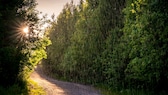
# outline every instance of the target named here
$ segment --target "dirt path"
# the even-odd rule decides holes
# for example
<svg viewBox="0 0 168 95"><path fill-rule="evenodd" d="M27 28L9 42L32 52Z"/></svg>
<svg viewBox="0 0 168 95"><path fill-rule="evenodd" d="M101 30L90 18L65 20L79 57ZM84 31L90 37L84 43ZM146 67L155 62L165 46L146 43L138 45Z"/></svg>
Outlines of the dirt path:
<svg viewBox="0 0 168 95"><path fill-rule="evenodd" d="M74 83L64 82L56 80L53 79L45 76L42 72L40 68L38 68L40 67L36 68L34 72L31 75L31 79L38 83L38 84L44 88L47 94L48 95L102 95L99 93L100 92L96 90L92 87L78 84Z"/></svg>

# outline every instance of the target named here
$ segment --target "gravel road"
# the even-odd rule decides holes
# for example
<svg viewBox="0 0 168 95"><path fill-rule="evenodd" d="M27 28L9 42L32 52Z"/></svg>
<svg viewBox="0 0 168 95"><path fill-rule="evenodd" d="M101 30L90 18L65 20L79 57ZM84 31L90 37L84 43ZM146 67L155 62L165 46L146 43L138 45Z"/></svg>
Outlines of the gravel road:
<svg viewBox="0 0 168 95"><path fill-rule="evenodd" d="M42 87L43 87L47 94L48 95L101 95L99 91L90 86L87 86L79 84L67 82L59 81L48 77L44 75L39 67L38 66L32 74L31 74L30 78L36 82Z"/></svg>

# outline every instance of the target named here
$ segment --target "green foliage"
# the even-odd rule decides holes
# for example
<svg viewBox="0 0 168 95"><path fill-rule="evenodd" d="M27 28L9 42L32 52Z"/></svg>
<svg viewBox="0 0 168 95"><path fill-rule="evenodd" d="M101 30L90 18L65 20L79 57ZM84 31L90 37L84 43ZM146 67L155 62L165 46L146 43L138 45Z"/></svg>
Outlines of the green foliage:
<svg viewBox="0 0 168 95"><path fill-rule="evenodd" d="M96 88L100 90L102 95L167 95L167 92L163 91L159 93L154 92L156 91L151 91L144 89L134 89L128 88L130 89L125 89L117 90L112 87L108 87L110 86L107 84L99 84L95 86L98 87Z"/></svg>
<svg viewBox="0 0 168 95"><path fill-rule="evenodd" d="M0 75L2 78L0 80L0 84L4 86L7 86L12 84L16 82L17 79L16 78L19 72L19 70L21 63L20 65L20 60L21 60L23 55L17 51L18 50L13 47L4 47L0 49L0 55L1 53L0 60Z"/></svg>
<svg viewBox="0 0 168 95"><path fill-rule="evenodd" d="M132 94L136 94L138 95L146 93L146 91L153 90L149 95L155 91L167 90L166 86L168 83L168 76L167 69L168 71L167 58L167 33L168 27L167 22L168 18L167 3L165 0L161 1L157 0L113 0L87 0L84 2L81 0L80 4L76 6L71 3L66 5L58 17L57 21L52 24L53 26L49 35L53 44L48 48L47 47L47 52L49 59L45 60L44 66L52 76L61 77L68 80L73 81L78 81L84 83L97 84L101 83L103 84L107 84L109 88L121 91L121 95L125 93L127 95Z"/></svg>
<svg viewBox="0 0 168 95"><path fill-rule="evenodd" d="M45 93L43 88L38 85L37 86L37 82L36 84L33 80L28 79L30 80L27 80L27 83L28 95L46 95L46 93Z"/></svg>
<svg viewBox="0 0 168 95"><path fill-rule="evenodd" d="M27 90L25 88L21 88L19 85L15 84L7 88L1 87L0 88L0 95L28 95Z"/></svg>
<svg viewBox="0 0 168 95"><path fill-rule="evenodd" d="M19 84L17 83L12 85L8 87L1 87L0 85L0 95L46 95L46 93L45 93L43 88L41 86L40 88L38 84L33 81L29 79L26 80L26 81L21 84Z"/></svg>
<svg viewBox="0 0 168 95"><path fill-rule="evenodd" d="M0 29L1 27L0 34L0 45L1 49L0 50L1 54L0 57L0 67L1 71L0 72L0 76L2 77L0 81L0 85L7 86L11 85L16 82L17 78L17 74L19 73L20 65L23 65L20 62L20 61L23 57L23 55L21 53L12 42L10 38L12 30L12 21L17 18L16 13L17 15L16 11L18 8L18 7L22 2L21 0L17 2L18 1L14 0L11 2L3 0L1 0L0 5L1 6L0 9L1 16L0 17Z"/></svg>
<svg viewBox="0 0 168 95"><path fill-rule="evenodd" d="M51 31L49 37L50 35L51 42L52 40L52 45L47 48L48 59L44 61L46 61L47 62L43 62L47 70L50 70L47 72L59 72L58 75L63 75L63 72L61 72L65 69L59 69L61 63L63 62L64 54L71 42L70 43L71 37L72 35L75 30L75 26L74 26L76 22L78 17L77 8L75 8L75 5L71 2L70 4L66 4L62 11L58 17L57 21L56 21L52 23L53 27L48 31Z"/></svg>
<svg viewBox="0 0 168 95"><path fill-rule="evenodd" d="M163 73L162 69L165 68L166 70L167 66L166 64L165 66L166 61L164 62L161 60L167 60L162 57L167 55L165 53L168 51L162 47L166 45L167 44L162 41L166 39L163 35L167 35L167 33L163 27L168 25L165 22L167 18L165 18L167 14L165 11L160 11L165 9L165 6L162 2L158 2L153 5L153 1L147 2L148 1L137 0L132 3L131 6L127 7L125 11L126 15L125 19L124 36L128 44L127 45L131 48L129 52L130 52L129 55L130 61L125 71L126 75L126 79L129 83L130 85L134 86L134 85L138 88L142 88L146 87L148 88L157 89L162 82L160 82L160 80L164 81L166 85L167 81L166 83L167 77L166 79L167 75L165 75L166 72ZM159 6L164 6L164 7L160 8L152 8L155 4ZM161 41L162 45L160 43ZM164 66L164 67L161 66L165 65ZM160 24L163 23L165 24Z"/></svg>
<svg viewBox="0 0 168 95"><path fill-rule="evenodd" d="M33 43L30 43L26 49L22 50L23 54L27 55L25 56L27 57L23 60L22 61L23 65L24 63L23 70L20 74L20 76L24 78L25 79L29 78L29 74L33 71L34 68L42 59L46 59L47 57L46 51L45 51L47 46L51 44L51 42L48 37L45 37L44 35L44 37L38 40Z"/></svg>
<svg viewBox="0 0 168 95"><path fill-rule="evenodd" d="M67 23L69 20L65 18L69 15L64 11L67 9L63 9L63 11L58 18L56 25L54 25L55 29L55 31L50 34L53 45L48 48L48 56L51 56L47 60L50 65L50 71L56 71L57 74L66 77L67 79L71 79L75 81L81 81L87 83L93 83L101 82L106 80L106 74L107 74L105 70L108 66L103 60L103 59L107 61L105 58L106 58L106 53L111 53L111 48L109 48L109 51L103 50L107 48L107 47L103 45L106 45L106 38L111 41L110 38L112 36L109 31L111 30L110 27L112 25L117 28L116 31L116 35L114 37L118 39L122 34L122 32L116 27L122 27L122 24L118 24L117 20L118 21L123 19L119 18L123 16L121 16L121 12L124 5L123 4L121 8L116 9L120 11L119 13L117 12L114 14L110 11L118 5L111 7L112 2L111 1L110 4L106 1L96 1L92 0L92 1L81 2L81 3L77 9L78 9L77 14L72 15L72 21L74 17L75 18L73 24L74 22L75 27L71 30L67 30L67 27L69 27L73 25ZM105 10L107 9L110 8L106 13L102 14L102 12L106 12ZM109 24L108 27L101 22ZM105 2L100 4L103 4L98 6L99 2ZM65 35L64 33L69 34L69 37ZM70 40L68 40L64 41L66 37ZM121 3L125 4L121 0L120 4ZM109 4L107 6L106 3L108 3ZM102 10L102 7L106 7L104 8ZM111 12L110 14L107 13ZM114 41L116 44L117 42ZM69 44L67 45L64 44Z"/></svg>
<svg viewBox="0 0 168 95"><path fill-rule="evenodd" d="M39 88L35 85L31 86L29 90L27 86L30 86L31 82L30 84L26 83L23 82L27 80L27 77L28 79L30 73L40 60L44 58L48 58L45 51L47 46L51 44L50 40L47 36L47 32L40 29L40 24L42 23L38 17L39 12L34 8L37 4L35 0L0 0L0 52L0 77L1 75L0 82L0 94L3 95L26 95L30 94L28 92L32 90L33 91L32 95L39 95L40 91L32 89L31 87ZM24 34L22 28L26 26L30 29L29 30L28 34ZM44 33L44 36L42 37L36 33L34 32L38 31L40 35ZM45 24L48 21L44 21Z"/></svg>

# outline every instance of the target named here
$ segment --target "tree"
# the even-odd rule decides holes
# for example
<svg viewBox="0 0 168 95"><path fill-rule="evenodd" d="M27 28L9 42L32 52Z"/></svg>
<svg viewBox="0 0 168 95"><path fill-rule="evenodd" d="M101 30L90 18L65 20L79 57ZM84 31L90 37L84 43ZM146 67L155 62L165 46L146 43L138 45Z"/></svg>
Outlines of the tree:
<svg viewBox="0 0 168 95"><path fill-rule="evenodd" d="M126 43L127 43L128 47L127 51L129 51L129 58L130 60L128 65L125 71L127 83L132 87L153 89L157 90L161 89L165 89L165 85L167 84L167 72L166 74L167 66L167 59L165 58L167 50L164 46L167 46L166 38L167 32L166 33L167 27L167 8L166 6L167 2L163 1L149 1L135 0L130 4L128 5L125 11L126 14L125 17L124 35Z"/></svg>
<svg viewBox="0 0 168 95"><path fill-rule="evenodd" d="M0 48L1 46L0 53L1 53L0 58L0 76L2 76L1 80L0 81L0 85L4 86L8 86L12 85L18 81L19 80L20 81L18 76L21 74L25 67L30 65L30 63L35 64L41 59L47 56L38 56L38 60L34 56L30 53L35 52L36 55L38 50L42 51L43 55L45 55L44 53L45 47L50 44L47 43L49 43L48 38L44 38L44 39L37 37L39 36L35 33L35 29L36 31L40 31L39 26L38 28L39 22L39 17L38 19L37 15L39 12L35 10L36 2L35 0L11 0L13 1L5 0L1 0L0 3L0 29L1 27L0 34ZM27 34L23 33L23 29L24 27L28 27L29 31ZM35 60L37 61L29 62L31 58L31 60ZM23 77L20 78L23 79Z"/></svg>
<svg viewBox="0 0 168 95"><path fill-rule="evenodd" d="M52 72L53 73L57 72L59 74L57 75L62 75L64 73L63 69L60 69L60 65L62 62L64 57L64 53L68 50L67 49L71 43L70 40L75 30L75 26L74 26L78 18L78 13L77 9L73 3L73 1L70 2L72 3L67 3L64 7L62 11L58 17L57 20L52 23L52 27L49 35L52 42L52 45L47 48L48 59L43 62L45 64L43 64L48 70L48 72Z"/></svg>
<svg viewBox="0 0 168 95"><path fill-rule="evenodd" d="M1 27L0 34L1 34L0 39L0 48L1 46L0 53L1 51L0 60L0 77L1 75L0 85L7 86L12 84L16 81L18 73L19 73L20 60L22 59L22 55L12 42L10 40L11 32L15 30L12 29L12 21L17 18L17 15L16 17L18 6L19 8L23 1L21 0L11 0L13 1L5 0L1 0L0 3L1 7L0 8L0 29Z"/></svg>

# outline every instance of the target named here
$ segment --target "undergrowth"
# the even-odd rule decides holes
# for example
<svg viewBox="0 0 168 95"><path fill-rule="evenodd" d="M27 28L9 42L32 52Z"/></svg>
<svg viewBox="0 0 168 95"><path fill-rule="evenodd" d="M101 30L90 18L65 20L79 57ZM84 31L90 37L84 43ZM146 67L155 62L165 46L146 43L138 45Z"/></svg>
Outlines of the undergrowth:
<svg viewBox="0 0 168 95"><path fill-rule="evenodd" d="M29 79L27 85L29 95L46 95L46 93L45 93L43 88L38 85L37 83L32 80Z"/></svg>
<svg viewBox="0 0 168 95"><path fill-rule="evenodd" d="M168 95L168 93L165 91L156 92L152 91L142 90L132 89L128 89L116 90L111 87L105 86L107 85L100 84L95 86L97 87L95 88L99 89L102 95Z"/></svg>
<svg viewBox="0 0 168 95"><path fill-rule="evenodd" d="M45 93L43 88L37 85L39 84L36 83L32 80L28 79L27 81L21 84L15 84L9 87L4 87L0 86L0 95L46 95L46 93Z"/></svg>
<svg viewBox="0 0 168 95"><path fill-rule="evenodd" d="M23 88L17 84L15 84L9 87L4 87L0 86L0 95L28 95L28 92L26 88Z"/></svg>

